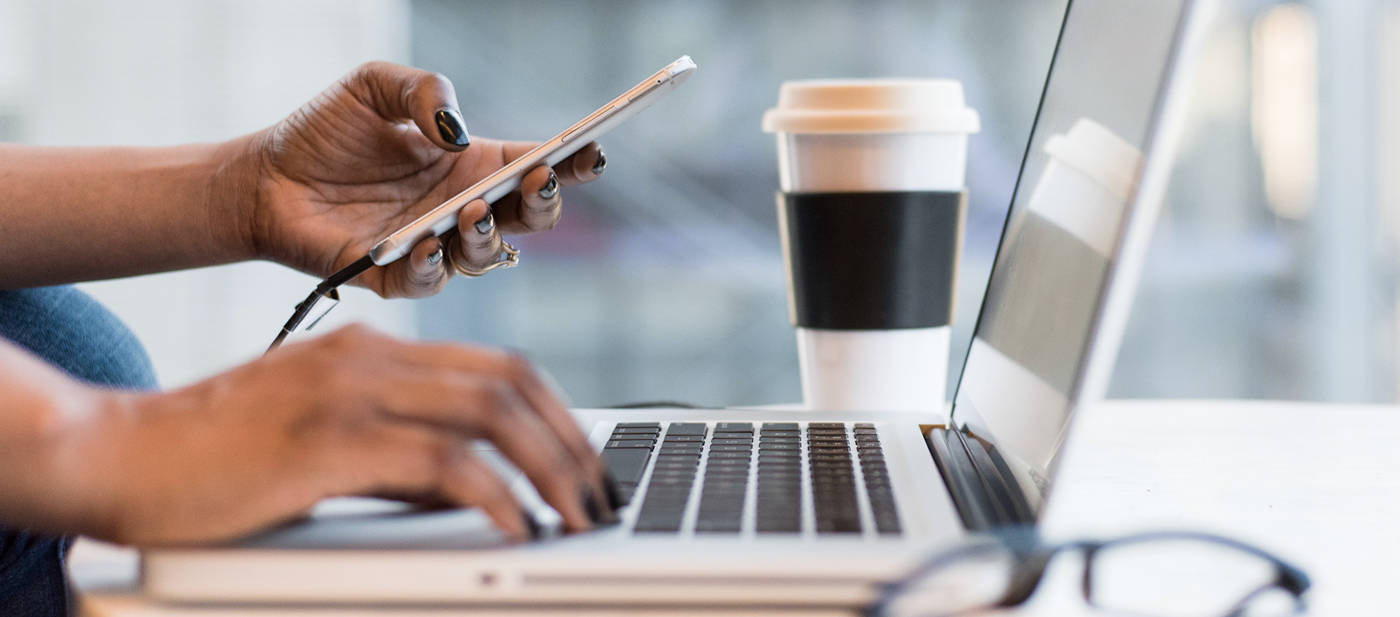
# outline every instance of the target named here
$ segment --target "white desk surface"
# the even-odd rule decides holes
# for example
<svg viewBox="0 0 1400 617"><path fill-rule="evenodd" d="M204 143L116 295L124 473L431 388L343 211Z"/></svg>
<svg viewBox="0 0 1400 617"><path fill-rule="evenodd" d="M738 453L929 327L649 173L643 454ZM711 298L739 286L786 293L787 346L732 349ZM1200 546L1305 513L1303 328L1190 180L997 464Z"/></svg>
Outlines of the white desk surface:
<svg viewBox="0 0 1400 617"><path fill-rule="evenodd" d="M1070 437L1069 448L1043 526L1050 537L1106 536L1134 530L1165 528L1215 531L1257 543L1301 565L1312 576L1311 615L1374 615L1393 603L1400 553L1400 407L1240 401L1111 401L1081 415ZM282 613L240 610L180 609L147 605L134 592L138 566L133 551L84 542L75 549L70 566L74 582L83 592L87 614L115 617L189 615L204 617ZM1053 567L1039 594L1013 615L1078 614L1077 564L1062 558ZM396 615L521 615L538 611L441 610L392 613ZM372 616L381 612L297 611L298 615ZM667 614L714 614L711 610Z"/></svg>

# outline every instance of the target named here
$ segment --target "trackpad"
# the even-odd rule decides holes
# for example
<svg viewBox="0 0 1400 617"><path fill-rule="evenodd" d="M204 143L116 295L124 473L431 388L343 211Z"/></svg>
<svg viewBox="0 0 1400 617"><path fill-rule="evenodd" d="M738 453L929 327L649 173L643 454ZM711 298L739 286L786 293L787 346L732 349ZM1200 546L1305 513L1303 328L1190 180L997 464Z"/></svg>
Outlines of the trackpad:
<svg viewBox="0 0 1400 617"><path fill-rule="evenodd" d="M491 548L505 545L509 542L481 509L425 509L394 501L366 498L337 498L326 500L317 505L311 517L237 542L235 546L242 548L369 549L414 549L418 550Z"/></svg>

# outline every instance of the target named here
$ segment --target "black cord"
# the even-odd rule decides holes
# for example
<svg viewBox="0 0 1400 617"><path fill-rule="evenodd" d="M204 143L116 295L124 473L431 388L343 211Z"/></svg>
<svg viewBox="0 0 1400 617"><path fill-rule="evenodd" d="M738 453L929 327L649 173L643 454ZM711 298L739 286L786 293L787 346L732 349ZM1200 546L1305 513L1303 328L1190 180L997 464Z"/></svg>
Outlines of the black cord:
<svg viewBox="0 0 1400 617"><path fill-rule="evenodd" d="M372 258L368 254L321 281L312 292L300 303L296 305L294 312L266 351L270 352L282 344L289 334L295 330L307 316L320 297L330 297L338 299L336 290L339 286L348 282L374 266Z"/></svg>
<svg viewBox="0 0 1400 617"><path fill-rule="evenodd" d="M370 255L366 255L322 281L316 288L316 292L324 294L348 282L373 267L374 263Z"/></svg>

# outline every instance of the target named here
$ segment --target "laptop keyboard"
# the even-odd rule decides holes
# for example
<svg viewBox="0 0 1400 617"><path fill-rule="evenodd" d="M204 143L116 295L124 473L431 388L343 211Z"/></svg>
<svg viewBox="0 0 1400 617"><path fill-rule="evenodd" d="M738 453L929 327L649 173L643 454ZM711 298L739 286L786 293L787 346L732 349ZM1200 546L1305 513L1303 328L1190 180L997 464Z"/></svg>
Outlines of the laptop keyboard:
<svg viewBox="0 0 1400 617"><path fill-rule="evenodd" d="M693 493L698 499L691 529L698 534L737 534L745 530L745 507L753 500L753 532L760 534L801 533L804 525L804 508L810 509L812 530L819 534L862 533L868 525L863 525L858 492L863 485L870 511L868 526L878 534L900 534L901 528L877 429L869 424L780 422L763 424L720 422L711 427L704 423L672 423L663 430L661 423L618 423L601 453L629 503L636 496L653 455L655 461L633 529L636 533L679 533L686 529ZM810 490L810 506L804 503L804 486Z"/></svg>

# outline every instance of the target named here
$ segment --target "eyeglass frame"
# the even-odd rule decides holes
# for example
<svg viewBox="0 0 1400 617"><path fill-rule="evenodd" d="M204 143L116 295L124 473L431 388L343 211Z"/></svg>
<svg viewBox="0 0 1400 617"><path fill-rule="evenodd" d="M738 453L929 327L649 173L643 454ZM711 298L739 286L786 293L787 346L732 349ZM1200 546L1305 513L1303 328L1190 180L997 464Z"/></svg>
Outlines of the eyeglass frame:
<svg viewBox="0 0 1400 617"><path fill-rule="evenodd" d="M1265 560L1273 566L1274 574L1272 580L1246 593L1224 613L1225 617L1234 617L1262 592L1277 588L1290 594L1299 613L1305 609L1305 595L1312 582L1302 569L1258 547L1229 537L1203 532L1170 530L1136 533L1105 540L1076 540L1046 544L1035 528L1018 526L993 530L985 540L956 547L931 556L899 580L881 585L878 600L861 613L869 617L883 616L894 601L915 584L941 569L990 549L1006 549L1016 559L1007 588L999 599L991 603L966 610L979 610L1016 607L1028 600L1038 589L1050 561L1064 552L1082 552L1084 560L1080 586L1084 601L1090 607L1104 609L1093 601L1092 575L1094 558L1102 549L1133 543L1184 540L1201 541L1231 548Z"/></svg>

